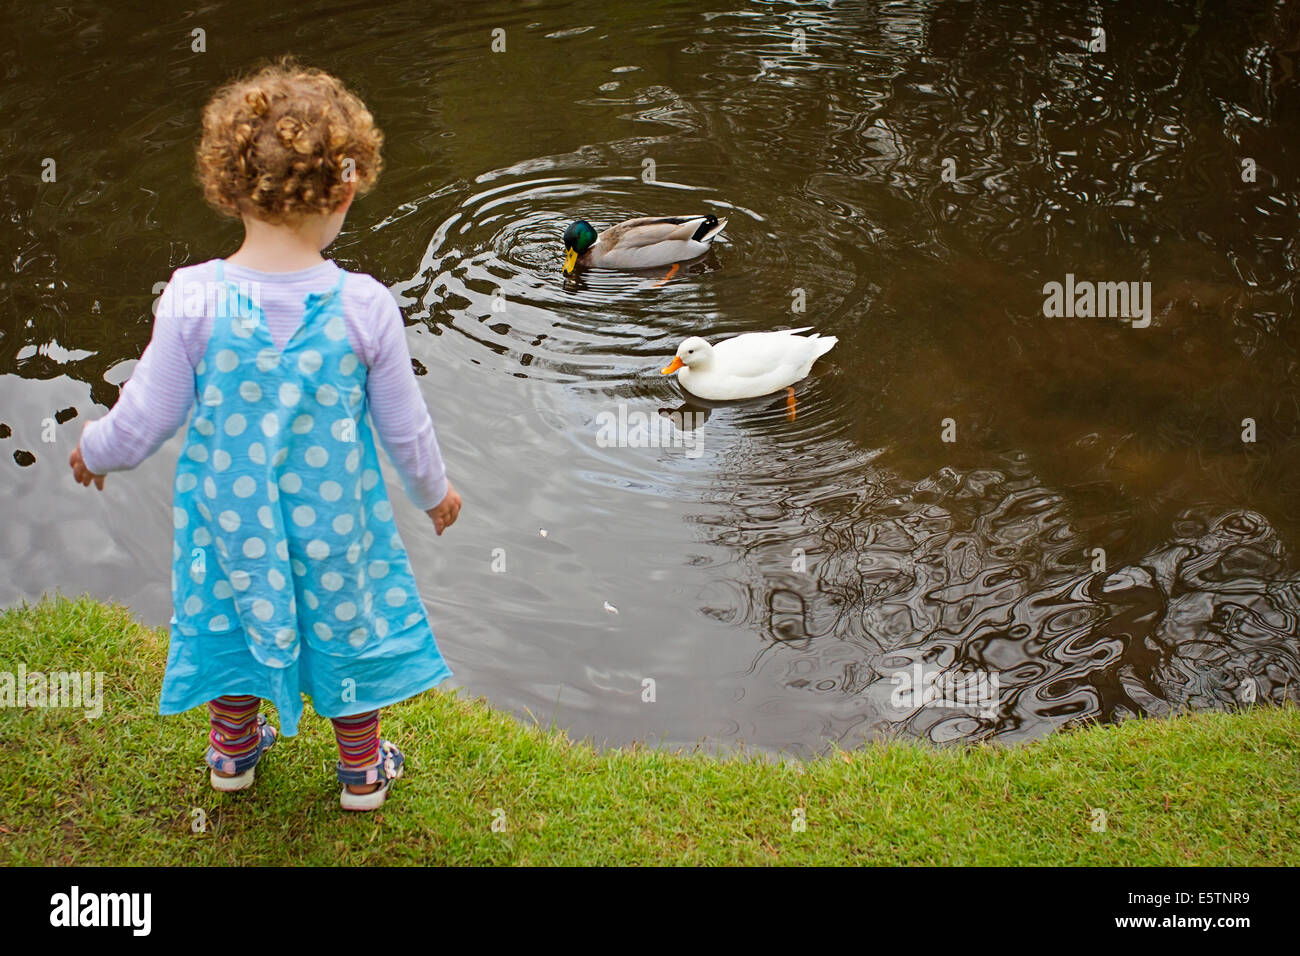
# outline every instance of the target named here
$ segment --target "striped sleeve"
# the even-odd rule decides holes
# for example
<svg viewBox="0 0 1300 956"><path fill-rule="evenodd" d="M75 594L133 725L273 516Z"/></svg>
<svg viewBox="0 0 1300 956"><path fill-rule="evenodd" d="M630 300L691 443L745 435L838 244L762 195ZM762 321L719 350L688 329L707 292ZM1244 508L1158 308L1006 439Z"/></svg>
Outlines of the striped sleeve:
<svg viewBox="0 0 1300 956"><path fill-rule="evenodd" d="M195 376L183 338L183 312L174 289L177 284L175 274L159 299L152 338L109 414L85 425L80 440L82 456L87 468L95 475L135 468L156 451L184 424L194 402Z"/></svg>
<svg viewBox="0 0 1300 956"><path fill-rule="evenodd" d="M438 505L448 493L448 482L433 422L415 377L401 313L388 290L372 279L375 288L370 298L368 319L364 323L368 363L367 398L376 431L400 477L407 495L418 508L426 511Z"/></svg>

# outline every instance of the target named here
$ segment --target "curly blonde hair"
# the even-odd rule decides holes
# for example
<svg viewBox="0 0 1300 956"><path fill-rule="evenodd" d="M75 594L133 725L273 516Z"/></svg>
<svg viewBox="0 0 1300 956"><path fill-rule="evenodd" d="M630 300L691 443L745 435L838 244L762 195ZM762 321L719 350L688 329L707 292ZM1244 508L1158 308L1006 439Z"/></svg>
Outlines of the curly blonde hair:
<svg viewBox="0 0 1300 956"><path fill-rule="evenodd" d="M336 78L320 70L301 67L287 59L223 86L203 109L201 138L197 151L197 174L208 204L228 216L248 215L273 223L289 222L307 215L335 212L345 198L349 183L355 182L358 194L371 189L382 167L380 151L384 137L365 105Z"/></svg>

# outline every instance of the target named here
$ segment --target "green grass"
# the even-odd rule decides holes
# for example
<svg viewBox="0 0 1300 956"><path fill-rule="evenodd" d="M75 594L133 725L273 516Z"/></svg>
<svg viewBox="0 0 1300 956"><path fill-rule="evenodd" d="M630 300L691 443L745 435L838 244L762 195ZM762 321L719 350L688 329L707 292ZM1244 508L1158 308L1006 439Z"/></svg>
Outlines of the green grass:
<svg viewBox="0 0 1300 956"><path fill-rule="evenodd" d="M104 714L95 720L74 709L0 708L0 864L180 865L569 864L849 864L1292 865L1300 863L1300 721L1296 708L1261 707L1237 714L1212 713L1087 728L1018 747L935 748L905 743L871 745L803 764L671 753L639 746L601 752L449 692L433 692L385 711L383 731L406 752L409 770L379 814L345 815L339 808L330 725L308 711L300 736L280 741L260 766L253 790L225 797L210 790L203 760L207 715L201 710L163 719L154 713L166 649L166 631L142 627L122 608L60 597L0 613L0 669L104 671ZM1106 811L1106 831L1092 831L1092 807ZM204 832L192 832L195 809L208 820ZM504 810L505 832L491 829L496 809ZM792 826L797 808L806 813L806 830Z"/></svg>

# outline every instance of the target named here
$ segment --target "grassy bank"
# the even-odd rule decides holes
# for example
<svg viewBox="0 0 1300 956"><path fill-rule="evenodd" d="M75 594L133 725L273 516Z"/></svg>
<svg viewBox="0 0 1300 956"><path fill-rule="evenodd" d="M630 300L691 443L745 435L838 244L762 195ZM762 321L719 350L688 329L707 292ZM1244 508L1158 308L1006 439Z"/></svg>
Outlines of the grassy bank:
<svg viewBox="0 0 1300 956"><path fill-rule="evenodd" d="M142 627L123 609L61 598L0 613L0 669L104 671L104 713L94 720L75 709L0 708L0 864L618 864L1300 864L1300 717L1295 708L1258 708L1242 714L1209 714L1092 728L1013 748L936 749L913 745L872 746L798 766L631 748L602 753L450 693L434 692L385 712L384 732L408 754L408 773L379 815L343 815L331 769L336 756L328 722L309 714L297 739L281 741L259 767L256 787L243 795L219 796L209 788L202 758L207 717L199 710L163 719L154 714L166 649L166 631ZM1106 811L1105 832L1093 831L1094 807ZM496 810L504 811L505 832L492 831ZM792 826L799 808L807 828Z"/></svg>

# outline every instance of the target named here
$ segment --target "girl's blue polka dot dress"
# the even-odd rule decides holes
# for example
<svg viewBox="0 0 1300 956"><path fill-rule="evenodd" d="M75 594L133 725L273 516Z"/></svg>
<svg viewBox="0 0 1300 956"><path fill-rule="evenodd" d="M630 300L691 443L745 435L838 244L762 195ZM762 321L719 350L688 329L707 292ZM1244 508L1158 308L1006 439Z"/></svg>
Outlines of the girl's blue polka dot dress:
<svg viewBox="0 0 1300 956"><path fill-rule="evenodd" d="M366 369L348 344L342 312L343 270L332 291L307 296L303 322L282 351L276 349L261 310L225 278L219 261L216 274L221 290L208 349L196 369L197 404L178 465L175 483L173 569L174 616L159 713L179 713L225 694L251 694L271 701L278 709L284 735L296 735L306 693L322 717L347 716L392 704L432 687L452 675L439 651L394 521L366 412Z"/></svg>

